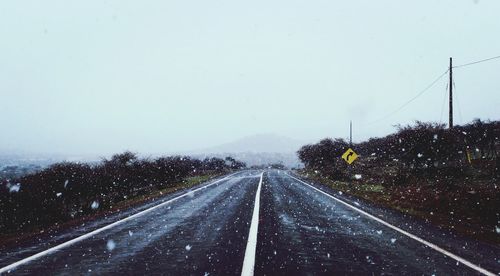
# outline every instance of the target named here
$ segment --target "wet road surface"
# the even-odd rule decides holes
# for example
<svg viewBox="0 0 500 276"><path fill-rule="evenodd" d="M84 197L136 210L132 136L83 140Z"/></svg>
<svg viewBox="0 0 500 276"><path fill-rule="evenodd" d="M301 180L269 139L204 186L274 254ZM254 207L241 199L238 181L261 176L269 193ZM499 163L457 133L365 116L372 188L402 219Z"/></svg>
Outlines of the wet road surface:
<svg viewBox="0 0 500 276"><path fill-rule="evenodd" d="M141 214L130 217L134 211L119 219L124 221L91 235L86 232L88 236L55 250L56 242L42 248L34 245L11 249L0 257L0 267L12 266L0 272L23 275L69 275L82 274L93 275L120 274L207 275L264 275L374 275L388 274L405 275L476 275L480 273L499 272L499 248L460 240L428 225L359 202L355 199L339 197L334 191L305 183L288 172L276 170L256 171L249 170L240 172L167 197L162 201L144 207ZM334 199L331 194L357 208L386 219L391 225L395 225L434 243L471 263L471 267L421 242L399 232ZM58 244L80 237L82 233L76 231ZM251 224L255 229L256 245L248 241L252 239ZM252 268L243 270L243 262L254 264ZM30 256L40 252L40 256L27 260ZM96 229L110 224L103 222ZM260 199L260 204L255 206L256 198ZM451 242L458 246L448 246Z"/></svg>

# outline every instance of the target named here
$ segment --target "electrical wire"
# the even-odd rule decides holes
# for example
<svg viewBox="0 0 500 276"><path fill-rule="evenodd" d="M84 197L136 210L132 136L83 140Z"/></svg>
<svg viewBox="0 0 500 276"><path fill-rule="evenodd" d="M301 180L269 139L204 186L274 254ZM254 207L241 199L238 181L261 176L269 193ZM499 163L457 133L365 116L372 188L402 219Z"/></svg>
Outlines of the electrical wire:
<svg viewBox="0 0 500 276"><path fill-rule="evenodd" d="M398 112L415 100L435 85L442 77L448 73L449 69L448 69L422 90L415 96L403 104L398 108L392 112L381 118L377 120L373 121L367 124L370 125L375 124L384 120L390 117Z"/></svg>
<svg viewBox="0 0 500 276"><path fill-rule="evenodd" d="M429 85L426 87L415 96L403 104L398 108L392 112L381 118L371 122L367 124L367 126L375 124L380 122L392 116L401 110L419 97L431 88L446 74L448 73L450 69L448 69L437 78ZM454 68L459 68L468 66L489 61L497 59L500 59L500 56L495 56L489 58L463 64L456 66L451 67ZM462 118L461 109L458 101L458 94L457 97L456 95L459 112L460 119L462 122ZM443 105L442 107L440 121L442 121L443 109L444 111ZM448 85L453 85L454 88L456 83L452 82L454 83Z"/></svg>
<svg viewBox="0 0 500 276"><path fill-rule="evenodd" d="M496 56L494 57L493 57L477 61L464 64L456 66L453 66L453 68L459 68L467 66L476 64L492 60L497 59L499 59L500 57L500 56Z"/></svg>
<svg viewBox="0 0 500 276"><path fill-rule="evenodd" d="M458 95L458 93L456 93L456 88L455 83L453 80L454 95L456 99L457 103L458 110L460 119L460 123L463 123L463 121L461 109L460 103Z"/></svg>
<svg viewBox="0 0 500 276"><path fill-rule="evenodd" d="M440 123L443 123L442 119L443 117L444 108L448 92L448 83L446 86L444 95L441 107L440 119Z"/></svg>

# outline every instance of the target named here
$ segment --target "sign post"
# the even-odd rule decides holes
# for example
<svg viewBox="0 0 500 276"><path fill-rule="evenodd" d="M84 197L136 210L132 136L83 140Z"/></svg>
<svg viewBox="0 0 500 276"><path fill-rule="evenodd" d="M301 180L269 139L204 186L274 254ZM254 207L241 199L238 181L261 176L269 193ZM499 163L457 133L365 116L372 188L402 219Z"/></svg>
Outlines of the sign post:
<svg viewBox="0 0 500 276"><path fill-rule="evenodd" d="M344 161L350 165L358 158L358 155L354 151L352 148L352 121L351 119L349 126L349 147L347 150L341 157ZM349 180L349 185L350 187L352 183L351 179L352 171L352 167L348 165L347 172Z"/></svg>

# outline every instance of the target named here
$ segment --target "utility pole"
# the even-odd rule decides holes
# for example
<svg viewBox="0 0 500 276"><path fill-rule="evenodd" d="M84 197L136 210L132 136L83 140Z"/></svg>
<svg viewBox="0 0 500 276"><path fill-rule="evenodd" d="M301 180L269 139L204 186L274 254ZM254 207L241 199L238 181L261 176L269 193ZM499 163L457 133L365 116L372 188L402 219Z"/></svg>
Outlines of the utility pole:
<svg viewBox="0 0 500 276"><path fill-rule="evenodd" d="M453 85L452 68L453 70L452 61L452 57L450 57L449 72L449 128L452 129L453 127L453 99L452 95L453 89Z"/></svg>
<svg viewBox="0 0 500 276"><path fill-rule="evenodd" d="M349 187L352 187L352 177L353 179L352 173L352 169L350 165L347 166L347 171L349 178L349 179L348 183ZM350 129L349 144L349 148L352 148L352 120L350 120Z"/></svg>
<svg viewBox="0 0 500 276"><path fill-rule="evenodd" d="M350 122L350 135L349 144L352 148L352 119Z"/></svg>

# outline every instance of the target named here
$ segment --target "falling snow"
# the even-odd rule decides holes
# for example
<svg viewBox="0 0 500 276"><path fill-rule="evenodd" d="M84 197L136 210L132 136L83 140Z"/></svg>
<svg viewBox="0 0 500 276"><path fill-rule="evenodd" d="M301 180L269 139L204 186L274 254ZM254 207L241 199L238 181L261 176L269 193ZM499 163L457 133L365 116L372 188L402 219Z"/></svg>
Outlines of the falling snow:
<svg viewBox="0 0 500 276"><path fill-rule="evenodd" d="M22 184L18 183L13 185L14 184L7 183L7 188L8 188L10 193L16 193L20 191L21 185Z"/></svg>
<svg viewBox="0 0 500 276"><path fill-rule="evenodd" d="M107 241L106 247L108 251L113 251L115 249L116 245L116 243L112 240L111 239Z"/></svg>

